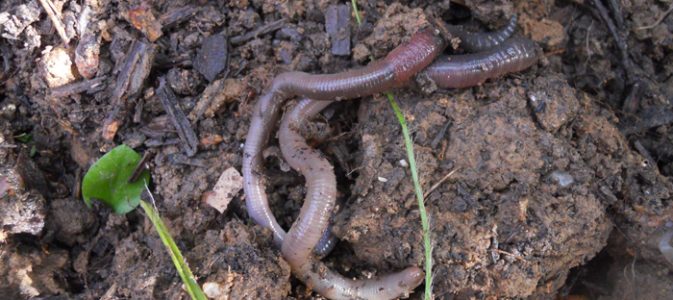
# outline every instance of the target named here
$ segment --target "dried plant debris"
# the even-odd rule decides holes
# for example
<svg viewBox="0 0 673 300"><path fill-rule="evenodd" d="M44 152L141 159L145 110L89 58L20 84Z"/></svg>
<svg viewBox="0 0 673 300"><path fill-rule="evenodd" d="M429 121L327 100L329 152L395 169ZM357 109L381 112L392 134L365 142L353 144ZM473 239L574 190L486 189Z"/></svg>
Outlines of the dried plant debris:
<svg viewBox="0 0 673 300"><path fill-rule="evenodd" d="M117 78L111 101L111 111L105 121L102 135L105 140L110 141L114 138L123 118L119 114L126 110L126 103L128 98L134 97L140 93L145 81L150 73L155 54L156 46L145 41L141 40L135 40L131 45L130 50L127 54Z"/></svg>
<svg viewBox="0 0 673 300"><path fill-rule="evenodd" d="M177 103L177 98L171 89L166 84L165 78L161 77L159 81L159 86L157 89L157 95L161 101L161 103L173 124L182 142L182 146L185 153L188 157L190 157L196 154L199 141L189 121L182 110Z"/></svg>

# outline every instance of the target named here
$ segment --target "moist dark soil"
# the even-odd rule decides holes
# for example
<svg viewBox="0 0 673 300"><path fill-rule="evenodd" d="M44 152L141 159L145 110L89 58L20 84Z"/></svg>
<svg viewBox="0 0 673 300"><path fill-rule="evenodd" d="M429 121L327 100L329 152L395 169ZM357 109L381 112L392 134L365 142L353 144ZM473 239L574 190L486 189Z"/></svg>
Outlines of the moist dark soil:
<svg viewBox="0 0 673 300"><path fill-rule="evenodd" d="M9 298L71 299L188 299L168 254L147 218L138 210L122 216L99 204L87 209L80 194L80 181L92 162L116 145L124 143L147 155L156 206L206 293L214 299L302 299L321 298L294 278L272 241L272 235L248 219L241 186L224 196L225 205L212 205L214 186L224 171L238 170L253 105L275 75L291 70L328 74L358 67L385 55L426 23L428 13L476 31L488 31L504 25L512 14L519 14L519 34L535 40L545 52L541 60L528 70L467 89L429 91L423 83L393 92L408 121L432 230L434 291L436 299L534 298L539 299L667 299L673 295L673 267L657 248L662 234L673 226L673 21L668 2L635 0L497 1L358 1L363 23L358 26L349 3L325 0L285 1L109 1L53 1L57 27L39 1L0 1L0 295ZM332 104L304 130L312 145L322 150L335 166L339 185L339 203L332 230L341 241L325 261L347 277L364 278L423 263L420 217L399 125L385 96L375 95ZM270 205L282 226L290 228L303 202L304 178L287 167L273 137L264 153ZM410 298L422 297L422 286Z"/></svg>

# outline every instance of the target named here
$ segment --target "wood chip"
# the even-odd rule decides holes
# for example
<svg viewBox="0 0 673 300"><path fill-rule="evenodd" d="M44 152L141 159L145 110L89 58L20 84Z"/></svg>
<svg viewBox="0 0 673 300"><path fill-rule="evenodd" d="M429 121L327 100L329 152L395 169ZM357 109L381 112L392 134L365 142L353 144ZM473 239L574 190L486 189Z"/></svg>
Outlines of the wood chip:
<svg viewBox="0 0 673 300"><path fill-rule="evenodd" d="M200 73L209 81L213 81L221 72L227 68L228 64L228 49L227 38L222 32L208 37L204 40L193 62L194 68Z"/></svg>
<svg viewBox="0 0 673 300"><path fill-rule="evenodd" d="M162 36L162 24L155 17L150 7L145 5L142 5L129 9L127 16L128 22L140 31L152 42L156 41L160 37Z"/></svg>
<svg viewBox="0 0 673 300"><path fill-rule="evenodd" d="M199 141L189 121L182 110L177 104L177 98L170 88L166 85L166 81L164 77L161 77L159 86L156 91L162 105L173 123L182 142L182 145L186 155L190 157L196 154Z"/></svg>
<svg viewBox="0 0 673 300"><path fill-rule="evenodd" d="M351 13L349 5L341 4L339 5L330 5L327 9L325 15L325 28L330 37L332 54L345 56L350 55L351 45L350 19Z"/></svg>

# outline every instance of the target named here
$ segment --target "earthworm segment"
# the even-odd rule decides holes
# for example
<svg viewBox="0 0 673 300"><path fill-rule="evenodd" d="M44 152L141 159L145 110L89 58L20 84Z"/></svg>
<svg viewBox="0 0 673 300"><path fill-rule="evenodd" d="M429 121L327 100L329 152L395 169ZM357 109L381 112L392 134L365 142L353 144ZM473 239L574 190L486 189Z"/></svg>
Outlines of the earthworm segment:
<svg viewBox="0 0 673 300"><path fill-rule="evenodd" d="M493 32L480 33L470 32L463 29L459 26L451 25L445 25L448 31L451 35L460 39L460 43L459 46L466 51L474 53L491 49L501 44L511 37L514 32L515 32L518 19L517 15L513 15L505 26L498 30Z"/></svg>
<svg viewBox="0 0 673 300"><path fill-rule="evenodd" d="M462 88L474 86L481 84L488 79L500 77L508 73L521 71L529 67L537 61L538 57L536 44L530 40L525 38L514 37L491 49L479 53L458 55L441 56L423 72L436 83L438 87L445 88Z"/></svg>

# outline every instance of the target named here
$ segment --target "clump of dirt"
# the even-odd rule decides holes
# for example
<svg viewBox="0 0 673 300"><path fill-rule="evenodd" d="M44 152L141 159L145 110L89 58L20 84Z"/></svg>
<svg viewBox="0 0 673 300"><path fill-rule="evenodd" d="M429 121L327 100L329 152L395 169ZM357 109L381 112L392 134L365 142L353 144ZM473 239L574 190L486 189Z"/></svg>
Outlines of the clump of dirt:
<svg viewBox="0 0 673 300"><path fill-rule="evenodd" d="M487 84L481 89L433 95L430 99L419 99L413 94L400 93L397 97L411 122L421 183L426 190L450 173L449 179L430 192L426 200L432 226L436 261L435 274L438 294L474 295L491 294L507 297L523 297L554 294L564 283L569 270L591 258L605 246L611 227L605 207L593 189L595 173L576 149L572 124L577 118L576 113L579 102L570 86L557 74L547 75L528 71L522 80L501 80L497 85ZM365 151L361 159L373 165L356 180L370 182L361 186L371 186L346 205L338 220L335 232L350 244L357 258L378 268L397 268L423 260L419 217L407 166L398 162L406 158L399 127L386 101L375 99L362 104L360 118L363 149L380 148L380 151ZM556 103L547 105L544 116L534 117L530 98ZM542 124L556 125L548 130ZM585 98L583 105L591 105Z"/></svg>

